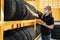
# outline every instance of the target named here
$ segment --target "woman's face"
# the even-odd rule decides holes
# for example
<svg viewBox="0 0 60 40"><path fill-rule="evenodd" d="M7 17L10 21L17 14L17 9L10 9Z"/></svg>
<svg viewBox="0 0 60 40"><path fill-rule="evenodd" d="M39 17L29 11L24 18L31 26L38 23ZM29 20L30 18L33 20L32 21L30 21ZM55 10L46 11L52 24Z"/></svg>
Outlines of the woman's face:
<svg viewBox="0 0 60 40"><path fill-rule="evenodd" d="M44 14L48 14L49 12L47 7L45 7L44 10Z"/></svg>
<svg viewBox="0 0 60 40"><path fill-rule="evenodd" d="M50 14L52 11L48 9L47 5L44 9L44 14Z"/></svg>

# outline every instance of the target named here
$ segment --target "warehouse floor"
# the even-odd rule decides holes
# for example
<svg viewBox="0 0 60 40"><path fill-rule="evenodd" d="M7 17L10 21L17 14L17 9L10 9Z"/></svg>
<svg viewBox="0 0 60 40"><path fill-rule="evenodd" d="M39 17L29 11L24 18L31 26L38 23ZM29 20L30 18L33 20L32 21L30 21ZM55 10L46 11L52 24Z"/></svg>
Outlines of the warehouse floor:
<svg viewBox="0 0 60 40"><path fill-rule="evenodd" d="M37 40L42 40L41 37ZM50 39L53 40L58 40L56 39Z"/></svg>

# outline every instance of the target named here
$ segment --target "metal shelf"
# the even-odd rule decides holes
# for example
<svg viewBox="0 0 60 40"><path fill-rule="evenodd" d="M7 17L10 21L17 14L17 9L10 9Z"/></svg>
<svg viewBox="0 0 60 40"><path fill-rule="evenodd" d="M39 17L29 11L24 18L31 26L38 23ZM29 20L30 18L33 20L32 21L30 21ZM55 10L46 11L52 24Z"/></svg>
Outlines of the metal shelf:
<svg viewBox="0 0 60 40"><path fill-rule="evenodd" d="M37 40L40 38L41 34L41 33L34 39Z"/></svg>
<svg viewBox="0 0 60 40"><path fill-rule="evenodd" d="M1 0L1 12L2 12L0 16L1 16L1 18L0 23L1 21L0 26L0 40L5 40L3 39L4 35L4 31L11 30L9 29L13 30L12 29L24 27L34 25L34 30L36 30L36 26L37 22L36 19L30 20L25 20L13 21L4 21L4 14L3 16L4 12L4 0ZM36 40L36 39L35 38L35 40Z"/></svg>
<svg viewBox="0 0 60 40"><path fill-rule="evenodd" d="M16 21L11 21L5 22L1 24L0 25L0 40L3 40L4 32L5 31L11 29L12 31L12 29L24 27L34 25L34 30L36 30L36 19L32 20L28 20Z"/></svg>

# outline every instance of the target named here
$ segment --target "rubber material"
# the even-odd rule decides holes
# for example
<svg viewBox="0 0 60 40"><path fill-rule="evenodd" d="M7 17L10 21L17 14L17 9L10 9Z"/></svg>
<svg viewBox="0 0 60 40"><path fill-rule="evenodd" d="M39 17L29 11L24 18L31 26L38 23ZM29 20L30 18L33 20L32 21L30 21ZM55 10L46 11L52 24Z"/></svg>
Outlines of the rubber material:
<svg viewBox="0 0 60 40"><path fill-rule="evenodd" d="M37 25L36 30L37 28L36 32L36 36L38 36L41 32L41 26L39 25Z"/></svg>
<svg viewBox="0 0 60 40"><path fill-rule="evenodd" d="M24 0L15 0L16 2L16 12L13 18L13 20L22 20L24 15L25 15L25 9Z"/></svg>
<svg viewBox="0 0 60 40"><path fill-rule="evenodd" d="M27 36L26 35L22 30L18 29L16 30L21 36L22 34L22 36L24 40L28 40Z"/></svg>
<svg viewBox="0 0 60 40"><path fill-rule="evenodd" d="M28 40L32 40L31 36L27 30L26 29L22 29L27 36Z"/></svg>
<svg viewBox="0 0 60 40"><path fill-rule="evenodd" d="M24 40L22 36L22 35L17 32L13 30L10 30L6 32L4 36L6 36L10 38L10 40L18 40L16 39L20 40ZM6 40L6 37L5 38Z"/></svg>
<svg viewBox="0 0 60 40"><path fill-rule="evenodd" d="M33 27L29 27L25 29L28 31L32 38L32 40L34 40L36 36L36 30L35 32Z"/></svg>
<svg viewBox="0 0 60 40"><path fill-rule="evenodd" d="M16 10L16 5L15 0L4 0L4 19L5 21L10 20L14 17Z"/></svg>
<svg viewBox="0 0 60 40"><path fill-rule="evenodd" d="M55 39L60 39L60 25L55 25L54 29L51 30L51 37Z"/></svg>

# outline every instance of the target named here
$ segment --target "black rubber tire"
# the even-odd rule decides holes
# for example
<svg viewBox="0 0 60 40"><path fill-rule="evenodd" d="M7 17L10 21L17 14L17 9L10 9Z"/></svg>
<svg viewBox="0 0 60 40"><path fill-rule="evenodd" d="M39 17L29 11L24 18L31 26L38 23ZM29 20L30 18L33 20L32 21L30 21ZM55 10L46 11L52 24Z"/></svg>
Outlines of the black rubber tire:
<svg viewBox="0 0 60 40"><path fill-rule="evenodd" d="M26 2L25 1L25 5L26 5L35 13L39 15L39 17L42 17L42 15L43 13L39 11L36 10L35 7L30 4ZM27 19L28 20L37 18L38 17L33 16L30 11L26 8L27 10L26 14L27 12L27 14L24 19L26 20ZM40 19L42 18L39 18Z"/></svg>
<svg viewBox="0 0 60 40"><path fill-rule="evenodd" d="M27 13L25 17L24 16L24 20L29 20L37 18L36 17L32 15L30 11L27 9L27 12L25 13Z"/></svg>
<svg viewBox="0 0 60 40"><path fill-rule="evenodd" d="M54 39L60 39L60 36L56 35L55 35L50 36Z"/></svg>
<svg viewBox="0 0 60 40"><path fill-rule="evenodd" d="M55 39L60 39L60 25L55 25L54 29L51 30L51 37Z"/></svg>
<svg viewBox="0 0 60 40"><path fill-rule="evenodd" d="M31 36L27 30L26 29L25 27L24 29L22 29L27 36L28 40L32 40Z"/></svg>
<svg viewBox="0 0 60 40"><path fill-rule="evenodd" d="M54 28L56 29L60 29L60 25L55 25Z"/></svg>
<svg viewBox="0 0 60 40"><path fill-rule="evenodd" d="M6 32L5 35L6 36L10 38L10 40L24 40L21 34L20 34L14 30L10 30Z"/></svg>
<svg viewBox="0 0 60 40"><path fill-rule="evenodd" d="M16 12L14 16L13 20L22 20L24 15L25 15L25 9L24 0L15 0L16 2Z"/></svg>
<svg viewBox="0 0 60 40"><path fill-rule="evenodd" d="M21 36L22 34L22 36L24 40L28 40L27 35L24 33L25 32L20 29L16 29L16 33L17 31Z"/></svg>
<svg viewBox="0 0 60 40"><path fill-rule="evenodd" d="M17 40L17 38L16 37L12 35L13 36L8 37L12 40Z"/></svg>
<svg viewBox="0 0 60 40"><path fill-rule="evenodd" d="M34 31L33 25L32 27L27 27L26 30L28 31L32 38L32 40L34 40L36 36L36 31Z"/></svg>
<svg viewBox="0 0 60 40"><path fill-rule="evenodd" d="M9 37L10 40L16 40L16 39L13 32L10 30L9 30L5 32L4 35L5 40L7 38L5 36Z"/></svg>
<svg viewBox="0 0 60 40"><path fill-rule="evenodd" d="M7 37L4 37L4 40L11 40Z"/></svg>
<svg viewBox="0 0 60 40"><path fill-rule="evenodd" d="M32 15L30 11L26 8L27 11L26 12L27 14L24 19L25 20L35 19L36 17ZM27 5L31 10L37 14L37 10L30 4L26 2L25 1L25 5Z"/></svg>
<svg viewBox="0 0 60 40"><path fill-rule="evenodd" d="M55 35L60 36L60 34L56 33L54 34L53 32L52 35L53 35L57 36Z"/></svg>
<svg viewBox="0 0 60 40"><path fill-rule="evenodd" d="M5 21L10 20L14 17L16 10L16 4L15 0L4 0L4 19Z"/></svg>
<svg viewBox="0 0 60 40"><path fill-rule="evenodd" d="M60 29L53 29L53 31L51 32L55 33L59 32L60 34Z"/></svg>
<svg viewBox="0 0 60 40"><path fill-rule="evenodd" d="M37 13L37 11L34 6L26 2L25 1L25 5L27 5L33 12Z"/></svg>
<svg viewBox="0 0 60 40"><path fill-rule="evenodd" d="M15 37L15 40L18 40L16 39L20 40L24 40L22 36L22 35L15 31L13 31L14 35L12 35L11 39L14 40L12 37Z"/></svg>
<svg viewBox="0 0 60 40"><path fill-rule="evenodd" d="M37 25L36 28L36 36L38 36L41 32L41 28L40 30L41 26L39 25Z"/></svg>

